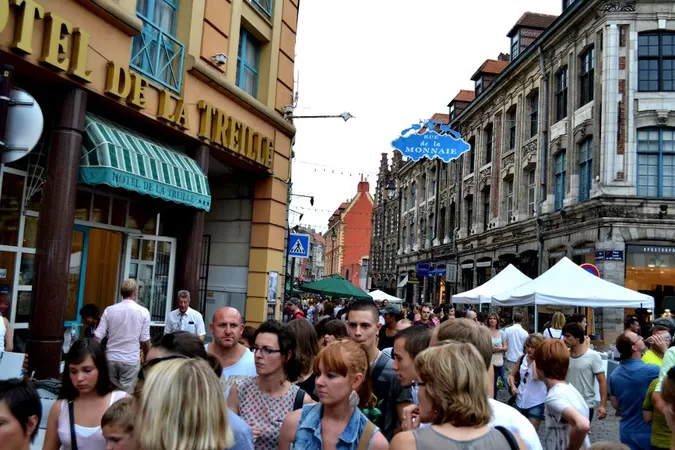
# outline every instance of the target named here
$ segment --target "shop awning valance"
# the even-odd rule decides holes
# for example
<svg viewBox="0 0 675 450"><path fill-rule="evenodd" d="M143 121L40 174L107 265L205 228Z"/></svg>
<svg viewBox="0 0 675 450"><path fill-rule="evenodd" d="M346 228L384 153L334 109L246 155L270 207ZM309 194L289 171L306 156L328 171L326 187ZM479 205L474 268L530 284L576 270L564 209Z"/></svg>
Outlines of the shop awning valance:
<svg viewBox="0 0 675 450"><path fill-rule="evenodd" d="M85 121L85 129L80 166L80 182L92 185L102 184L131 191L207 211L210 211L211 199L207 176L193 159L163 144L95 115L87 114Z"/></svg>

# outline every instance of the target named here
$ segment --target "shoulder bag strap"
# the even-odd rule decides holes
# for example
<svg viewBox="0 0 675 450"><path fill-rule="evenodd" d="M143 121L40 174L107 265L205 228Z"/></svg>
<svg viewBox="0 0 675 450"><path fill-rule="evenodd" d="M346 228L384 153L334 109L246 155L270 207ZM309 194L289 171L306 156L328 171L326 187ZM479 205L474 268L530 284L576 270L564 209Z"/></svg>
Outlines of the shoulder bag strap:
<svg viewBox="0 0 675 450"><path fill-rule="evenodd" d="M520 447L517 440L511 431L506 428L502 426L496 426L495 429L497 430L504 436L508 443L511 450L518 450L521 448Z"/></svg>
<svg viewBox="0 0 675 450"><path fill-rule="evenodd" d="M376 382L386 366L388 361L388 357L385 353L381 353L377 360L377 361L371 372L372 378L372 382Z"/></svg>
<svg viewBox="0 0 675 450"><path fill-rule="evenodd" d="M295 396L293 409L294 411L300 409L302 409L304 402L304 398L306 394L306 393L303 389L299 388Z"/></svg>
<svg viewBox="0 0 675 450"><path fill-rule="evenodd" d="M74 417L74 408L73 401L68 401L69 421L70 426L71 444L71 450L78 450L75 428Z"/></svg>
<svg viewBox="0 0 675 450"><path fill-rule="evenodd" d="M369 420L368 420L359 438L357 450L368 450L370 443L372 437L376 430L376 426Z"/></svg>
<svg viewBox="0 0 675 450"><path fill-rule="evenodd" d="M546 329L548 331L550 339L551 338L553 338L552 331L551 333L550 327Z"/></svg>

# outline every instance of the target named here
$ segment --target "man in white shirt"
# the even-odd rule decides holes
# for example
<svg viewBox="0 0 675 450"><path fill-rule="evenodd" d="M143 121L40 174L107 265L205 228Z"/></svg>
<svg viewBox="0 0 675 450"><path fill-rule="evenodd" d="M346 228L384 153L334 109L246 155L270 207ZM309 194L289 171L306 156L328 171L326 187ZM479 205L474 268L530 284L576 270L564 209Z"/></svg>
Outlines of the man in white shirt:
<svg viewBox="0 0 675 450"><path fill-rule="evenodd" d="M100 342L108 335L108 340L106 349L111 381L127 392L131 392L135 383L140 364L140 355L139 344L146 355L150 345L150 314L147 308L140 305L136 302L138 295L138 287L136 281L131 278L123 282L120 291L123 300L105 309L95 333L95 340Z"/></svg>
<svg viewBox="0 0 675 450"><path fill-rule="evenodd" d="M520 437L528 450L542 450L541 442L533 425L527 418L515 409L493 398L494 380L492 361L492 342L489 329L472 320L464 318L444 322L435 328L430 344L432 346L437 345L441 342L448 340L473 344L478 350L482 357L487 368L486 375L490 381L488 385L488 399L492 412L492 418L489 424L490 427L502 426ZM410 417L406 416L405 422L410 423Z"/></svg>
<svg viewBox="0 0 675 450"><path fill-rule="evenodd" d="M165 327L165 334L172 333L178 331L186 331L199 337L203 343L206 334L204 322L201 313L189 307L190 301L190 293L186 290L180 290L177 295L177 304L178 308L170 312L167 317Z"/></svg>
<svg viewBox="0 0 675 450"><path fill-rule="evenodd" d="M233 307L222 307L215 312L210 326L210 330L214 338L213 342L205 346L206 351L212 353L218 357L223 368L222 377L227 391L238 378L256 376L254 353L243 345L239 343L244 326L240 312Z"/></svg>
<svg viewBox="0 0 675 450"><path fill-rule="evenodd" d="M523 314L518 312L513 315L514 324L504 330L507 342L507 350L505 354L505 367L506 373L511 373L513 366L523 354L525 342L529 335L527 331L523 329L521 324L523 320Z"/></svg>

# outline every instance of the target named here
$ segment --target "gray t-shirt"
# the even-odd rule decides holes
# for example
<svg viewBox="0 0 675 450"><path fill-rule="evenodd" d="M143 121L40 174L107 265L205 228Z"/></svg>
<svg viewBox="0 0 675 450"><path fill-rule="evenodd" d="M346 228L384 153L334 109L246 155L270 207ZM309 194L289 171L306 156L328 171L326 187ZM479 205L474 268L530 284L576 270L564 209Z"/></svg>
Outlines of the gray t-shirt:
<svg viewBox="0 0 675 450"><path fill-rule="evenodd" d="M563 383L559 383L552 387L546 395L545 422L544 448L548 450L567 450L569 443L570 425L562 421L563 411L567 408L574 408L584 417L588 418L589 412L584 400L581 395L571 384ZM587 435L581 449L582 450L590 448L590 442Z"/></svg>
<svg viewBox="0 0 675 450"><path fill-rule="evenodd" d="M390 441L393 437L393 433L398 425L397 405L404 403L412 403L412 397L411 389L402 387L393 368L393 359L387 354L382 352L376 361L371 365L371 375L378 368L378 364L385 364L377 380L373 379L373 394L378 398L378 407L382 414L382 423L380 427L382 434Z"/></svg>
<svg viewBox="0 0 675 450"><path fill-rule="evenodd" d="M584 354L578 357L570 357L569 368L567 374L566 381L575 387L577 391L581 394L588 408L596 408L595 391L595 380L597 374L604 373L604 369L600 355L594 350L588 349Z"/></svg>

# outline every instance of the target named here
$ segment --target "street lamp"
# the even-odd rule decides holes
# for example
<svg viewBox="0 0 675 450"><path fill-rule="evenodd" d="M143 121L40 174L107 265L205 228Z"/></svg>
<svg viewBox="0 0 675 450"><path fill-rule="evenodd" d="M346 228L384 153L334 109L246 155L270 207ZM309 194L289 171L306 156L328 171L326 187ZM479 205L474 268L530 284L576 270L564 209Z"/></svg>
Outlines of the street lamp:
<svg viewBox="0 0 675 450"><path fill-rule="evenodd" d="M396 186L393 180L390 180L388 184L386 185L385 189L387 193L387 197L389 200L393 199L393 198L395 194Z"/></svg>

